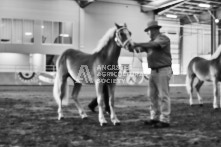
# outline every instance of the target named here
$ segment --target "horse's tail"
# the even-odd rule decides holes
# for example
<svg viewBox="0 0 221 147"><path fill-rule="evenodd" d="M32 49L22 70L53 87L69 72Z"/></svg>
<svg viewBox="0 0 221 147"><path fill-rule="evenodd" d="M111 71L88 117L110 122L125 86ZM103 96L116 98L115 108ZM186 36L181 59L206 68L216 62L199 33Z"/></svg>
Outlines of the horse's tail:
<svg viewBox="0 0 221 147"><path fill-rule="evenodd" d="M54 79L53 94L54 98L58 105L61 103L65 105L68 105L69 99L69 86L67 80L68 76L66 77L63 75L69 75L67 74L68 70L67 72L66 59L65 52L57 59L56 66L57 70L55 80Z"/></svg>
<svg viewBox="0 0 221 147"><path fill-rule="evenodd" d="M194 75L193 69L193 65L195 58L193 58L189 63L188 65L186 77L186 88L188 93L190 93L192 88L192 80L194 79L192 79Z"/></svg>

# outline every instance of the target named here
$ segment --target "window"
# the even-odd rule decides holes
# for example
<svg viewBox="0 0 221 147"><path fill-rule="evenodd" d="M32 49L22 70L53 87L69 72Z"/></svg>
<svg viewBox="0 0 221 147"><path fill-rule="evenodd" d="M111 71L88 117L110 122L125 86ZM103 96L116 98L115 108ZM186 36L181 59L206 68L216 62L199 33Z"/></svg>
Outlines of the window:
<svg viewBox="0 0 221 147"><path fill-rule="evenodd" d="M33 20L23 20L23 43L31 43L35 41L32 41L33 36L34 22Z"/></svg>
<svg viewBox="0 0 221 147"><path fill-rule="evenodd" d="M34 21L32 20L14 19L6 18L2 18L1 21L0 30L1 28L1 35L0 33L1 42L8 43L24 44L31 43L34 41L33 37Z"/></svg>
<svg viewBox="0 0 221 147"><path fill-rule="evenodd" d="M1 38L1 42L8 43L12 42L11 41L12 31L12 20L10 19L5 19L5 18L1 20L1 26L0 24L1 31L0 32L1 32L0 36Z"/></svg>
<svg viewBox="0 0 221 147"><path fill-rule="evenodd" d="M63 44L72 44L73 28L73 23L71 22L56 22L48 21L44 21L43 24L42 28L43 32L43 36L47 38L45 42L42 41L42 43L46 43Z"/></svg>
<svg viewBox="0 0 221 147"><path fill-rule="evenodd" d="M12 27L13 25L12 30L12 43L22 43L22 20L18 19L13 19L13 23Z"/></svg>
<svg viewBox="0 0 221 147"><path fill-rule="evenodd" d="M52 31L52 22L46 21L44 21L43 23L43 27L42 25L41 27L43 31L43 36L47 39L45 40L46 41L42 40L42 43L52 43L52 34L53 36Z"/></svg>

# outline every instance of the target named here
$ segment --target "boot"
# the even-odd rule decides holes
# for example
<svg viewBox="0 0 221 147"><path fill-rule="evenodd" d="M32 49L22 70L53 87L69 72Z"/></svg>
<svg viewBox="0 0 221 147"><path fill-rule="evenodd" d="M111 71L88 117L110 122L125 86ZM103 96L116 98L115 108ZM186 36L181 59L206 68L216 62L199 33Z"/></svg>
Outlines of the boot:
<svg viewBox="0 0 221 147"><path fill-rule="evenodd" d="M97 102L97 98L95 98L89 103L88 107L92 112L96 112L95 109L98 104Z"/></svg>
<svg viewBox="0 0 221 147"><path fill-rule="evenodd" d="M109 96L108 87L105 83L103 91L104 95L104 100L105 108L105 112L110 115L110 111L109 100Z"/></svg>

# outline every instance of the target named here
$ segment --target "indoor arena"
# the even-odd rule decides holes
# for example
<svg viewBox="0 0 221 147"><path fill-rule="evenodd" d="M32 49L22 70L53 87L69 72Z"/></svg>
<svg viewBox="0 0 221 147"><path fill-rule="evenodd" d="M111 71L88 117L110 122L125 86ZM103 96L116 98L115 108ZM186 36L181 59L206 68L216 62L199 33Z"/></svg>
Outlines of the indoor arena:
<svg viewBox="0 0 221 147"><path fill-rule="evenodd" d="M221 147L221 101L220 97L221 65L221 0L216 0L0 0L0 147Z"/></svg>

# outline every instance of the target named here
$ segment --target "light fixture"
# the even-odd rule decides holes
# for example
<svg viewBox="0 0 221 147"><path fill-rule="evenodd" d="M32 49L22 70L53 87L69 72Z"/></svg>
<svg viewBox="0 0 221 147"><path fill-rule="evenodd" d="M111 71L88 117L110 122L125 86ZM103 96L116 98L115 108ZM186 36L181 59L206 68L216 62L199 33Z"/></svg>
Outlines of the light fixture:
<svg viewBox="0 0 221 147"><path fill-rule="evenodd" d="M42 25L41 28L44 29L44 25Z"/></svg>
<svg viewBox="0 0 221 147"><path fill-rule="evenodd" d="M210 8L211 6L211 5L203 3L201 3L197 6L205 8Z"/></svg>
<svg viewBox="0 0 221 147"><path fill-rule="evenodd" d="M69 34L61 34L58 36L65 37L69 37Z"/></svg>
<svg viewBox="0 0 221 147"><path fill-rule="evenodd" d="M208 10L208 11L210 15L213 19L215 22L216 23L218 24L219 23L219 19L214 16L210 10Z"/></svg>
<svg viewBox="0 0 221 147"><path fill-rule="evenodd" d="M215 19L215 23L219 23L219 19Z"/></svg>
<svg viewBox="0 0 221 147"><path fill-rule="evenodd" d="M32 32L25 32L26 37L27 36L31 36L32 34Z"/></svg>
<svg viewBox="0 0 221 147"><path fill-rule="evenodd" d="M177 15L171 14L166 14L166 17L171 18L177 18Z"/></svg>

